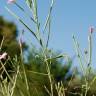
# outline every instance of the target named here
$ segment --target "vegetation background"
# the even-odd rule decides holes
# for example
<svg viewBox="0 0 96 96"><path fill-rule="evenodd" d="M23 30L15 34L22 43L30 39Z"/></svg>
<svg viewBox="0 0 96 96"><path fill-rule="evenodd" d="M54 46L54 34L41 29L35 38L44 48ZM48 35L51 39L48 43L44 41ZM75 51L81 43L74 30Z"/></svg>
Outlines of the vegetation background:
<svg viewBox="0 0 96 96"><path fill-rule="evenodd" d="M7 65L9 63L7 62L11 63L14 68L15 74L14 72L11 78L11 74L6 74L8 73L6 67L3 66L7 77L2 82L1 80L1 84L0 89L1 87L0 95L3 96L84 96L95 96L96 94L95 82L96 76L95 78L95 73L92 67L92 39L93 31L92 27L88 36L88 49L86 49L82 54L82 51L76 38L73 34L73 38L74 46L76 52L76 56L72 58L67 54L62 54L62 52L55 51L51 49L48 47L49 43L51 28L51 19L54 0L52 0L51 4L49 8L49 12L47 17L45 21L44 32L41 32L40 28L42 28L42 27L39 20L37 6L37 0L26 0L26 4L32 12L33 14L31 18L29 14L27 14L23 7L16 2L14 2L14 3L19 10L24 12L26 15L32 22L33 25L34 23L34 27L32 30L24 21L7 7L6 6L7 11L19 21L33 36L37 41L38 45L39 46L35 46L31 43L30 46L22 40L23 34L27 31L24 29L22 30L20 38L19 36L19 32L15 24L5 19L1 16L0 19L0 34L1 52L7 52L11 58L3 64ZM79 68L74 67L72 66L74 58L78 58L79 63L81 67ZM1 66L3 62L0 62ZM9 77L9 83L7 80ZM34 28L35 32L33 30Z"/></svg>

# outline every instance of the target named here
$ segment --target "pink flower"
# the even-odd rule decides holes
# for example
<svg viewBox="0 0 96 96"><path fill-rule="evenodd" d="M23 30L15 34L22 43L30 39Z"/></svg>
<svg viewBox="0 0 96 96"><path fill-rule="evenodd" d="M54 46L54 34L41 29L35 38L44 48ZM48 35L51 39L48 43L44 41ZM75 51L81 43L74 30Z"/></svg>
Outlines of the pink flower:
<svg viewBox="0 0 96 96"><path fill-rule="evenodd" d="M13 3L17 0L8 0L8 3Z"/></svg>
<svg viewBox="0 0 96 96"><path fill-rule="evenodd" d="M5 59L7 59L5 58L9 55L5 52L1 54L0 55L0 60Z"/></svg>
<svg viewBox="0 0 96 96"><path fill-rule="evenodd" d="M92 34L94 31L94 27L91 26L89 30L90 33Z"/></svg>

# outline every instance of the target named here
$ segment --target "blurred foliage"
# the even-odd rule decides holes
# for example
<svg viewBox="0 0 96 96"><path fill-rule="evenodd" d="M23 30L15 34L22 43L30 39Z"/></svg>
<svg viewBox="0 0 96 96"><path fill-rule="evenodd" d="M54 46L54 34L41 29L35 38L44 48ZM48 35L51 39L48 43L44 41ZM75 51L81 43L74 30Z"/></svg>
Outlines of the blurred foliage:
<svg viewBox="0 0 96 96"><path fill-rule="evenodd" d="M19 58L15 63L20 65L20 70L19 74L17 78L17 82L15 87L14 96L21 96L22 94L22 92L25 96L29 96L28 94L28 90L31 95L32 96L49 96L48 92L47 91L51 92L50 86L50 82L48 76L47 69L48 67L45 62L45 58L42 49L38 49L34 47L35 48L30 49L28 53L27 61L26 63ZM61 53L59 52L55 52L52 50L50 50L46 49L46 54L47 58L51 58L50 57L55 59L50 59L48 60L48 64L50 69L52 80L54 96L58 96L57 94L56 85L58 82L62 82L62 84L63 84L66 96L81 96L85 95L86 89L86 83L84 78L79 72L78 74L78 69L75 68L71 69L73 60L70 58L69 57L67 61L65 57L58 58L53 58L55 57L59 55ZM20 55L20 48L19 44L17 40L18 35L18 31L16 25L12 22L10 22L6 20L2 17L0 17L0 43L2 42L3 36L4 38L3 45L2 47L1 45L3 53L5 51L12 57L14 57L16 54L18 58ZM87 80L88 86L90 85L90 87L87 93L87 96L95 96L96 94L96 81L95 77L96 78L94 73L93 73L87 78L91 80ZM26 86L25 74L26 73L27 82L29 87L29 91ZM24 42L23 45L23 51L28 48ZM24 74L24 71L23 66L24 64L25 72ZM13 63L11 64L14 64L14 60L12 61ZM94 81L93 83L91 82Z"/></svg>
<svg viewBox="0 0 96 96"><path fill-rule="evenodd" d="M47 96L48 94L45 89L44 86L46 86L46 89L47 87L50 92L50 84L47 72L47 68L44 60L44 56L41 49L40 50L36 50L36 48L33 48L29 53L28 60L27 64L24 64L27 77L30 91L31 93L33 90L33 95L31 96L38 96L35 94L39 93L39 96ZM19 56L20 54L20 48L19 44L17 40L18 32L16 25L12 22L10 22L6 20L2 17L0 17L0 43L1 43L4 36L3 46L0 47L2 47L2 51L6 51L11 57L14 57L15 55ZM71 59L65 64L64 65L62 61L64 58L62 59L53 59L48 61L50 70L51 71L52 79L54 87L56 82L60 82L60 81L64 82L68 80L70 80L70 78L72 75L71 73L70 76L67 77L69 78L65 78L67 73L68 73L71 67L72 63ZM22 76L21 77L23 78L18 77L17 82L18 86L22 86L21 90L24 92L24 87L26 90L26 86L24 84L24 77L22 71L23 73L22 68L23 68L21 65L21 72ZM46 50L47 58L50 58L50 56L53 58L57 56L58 54L59 56L59 54L50 50ZM23 45L23 49L26 49L25 42ZM24 53L24 50L23 51ZM54 91L55 93L55 90Z"/></svg>
<svg viewBox="0 0 96 96"><path fill-rule="evenodd" d="M0 45L3 39L3 45L4 46L0 46L1 47L2 47L2 51L6 51L11 57L14 57L14 55L18 55L19 57L20 53L20 49L19 44L17 41L18 31L16 25L12 22L10 22L6 20L1 16L0 17ZM26 43L21 44L23 45L23 49L26 49L28 47L24 44ZM3 36L4 37L4 41L3 38Z"/></svg>
<svg viewBox="0 0 96 96"><path fill-rule="evenodd" d="M46 86L46 88L50 91L48 92L52 91L50 89L50 84L47 71L47 66L44 60L44 56L41 49L37 50L35 49L37 48L33 48L29 53L28 59L28 63L26 64L25 65L26 72L29 86L30 92L32 92L33 95L31 96L49 96L49 95L46 90L44 86ZM51 75L53 83L54 90L53 90L55 95L53 96L57 96L57 93L55 88L55 84L59 82L63 82L64 86L67 86L69 81L70 81L71 77L74 78L75 78L75 74L74 76L72 71L70 74L68 74L71 68L72 63L72 59L71 61L70 57L68 61L64 63L63 60L66 58L59 58L57 59L51 59L48 61L50 70L51 71ZM47 57L48 59L51 55L51 58L53 58L60 54L60 53L48 50L47 51ZM25 85L22 85L22 81L21 79L21 83L19 82L23 87Z"/></svg>
<svg viewBox="0 0 96 96"><path fill-rule="evenodd" d="M68 59L67 57L68 60L65 60L66 59L65 57L59 58L54 58L54 57L58 56L60 53L52 51L53 50L46 50L47 52L46 51L47 55L47 58L51 58L50 57L55 59L49 59L48 61L49 67L54 78L57 82L61 81L65 81L65 78L63 78L67 75L65 74L68 73L71 67L72 63L72 62L71 58ZM37 69L37 71L42 73L46 73L46 65L44 60L44 56L41 49L37 50L35 49L37 48L33 48L29 53L28 60L28 65L29 65L33 66L31 67L32 69L31 70L36 71ZM65 61L65 65L64 63L64 59ZM29 69L30 70L30 66ZM66 79L68 79L67 77Z"/></svg>

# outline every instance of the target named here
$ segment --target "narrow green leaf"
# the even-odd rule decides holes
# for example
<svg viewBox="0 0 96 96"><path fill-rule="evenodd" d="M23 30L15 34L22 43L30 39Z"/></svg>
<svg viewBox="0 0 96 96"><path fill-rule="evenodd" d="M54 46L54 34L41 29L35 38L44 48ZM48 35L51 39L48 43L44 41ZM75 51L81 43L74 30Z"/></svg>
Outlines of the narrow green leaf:
<svg viewBox="0 0 96 96"><path fill-rule="evenodd" d="M5 7L11 15L12 15L24 25L33 35L37 40L37 37L35 33L35 32L32 31L21 19L14 13L7 7Z"/></svg>
<svg viewBox="0 0 96 96"><path fill-rule="evenodd" d="M24 8L20 6L20 5L15 2L14 4L21 10L24 12Z"/></svg>
<svg viewBox="0 0 96 96"><path fill-rule="evenodd" d="M20 10L24 12L26 16L30 18L35 24L37 22L31 17L29 15L23 8L22 6L17 3L14 4L20 9Z"/></svg>
<svg viewBox="0 0 96 96"><path fill-rule="evenodd" d="M44 33L48 25L49 20L51 16L51 13L53 8L54 0L52 0L51 4L48 15L45 22L43 31Z"/></svg>
<svg viewBox="0 0 96 96"><path fill-rule="evenodd" d="M46 61L52 60L54 59L65 58L63 57L68 58L70 57L66 54L62 54L64 55L59 55L55 57L46 59Z"/></svg>
<svg viewBox="0 0 96 96"><path fill-rule="evenodd" d="M31 10L32 7L32 0L26 0L26 3Z"/></svg>

